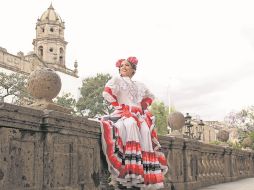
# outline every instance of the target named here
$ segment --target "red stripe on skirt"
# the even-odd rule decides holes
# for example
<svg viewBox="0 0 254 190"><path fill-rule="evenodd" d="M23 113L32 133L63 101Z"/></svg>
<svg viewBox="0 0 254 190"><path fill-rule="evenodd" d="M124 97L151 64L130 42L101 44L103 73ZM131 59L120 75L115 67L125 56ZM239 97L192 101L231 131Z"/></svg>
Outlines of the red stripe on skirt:
<svg viewBox="0 0 254 190"><path fill-rule="evenodd" d="M158 173L160 174L144 174L144 184L148 185L149 184L154 184L163 182L164 178L162 174L163 173Z"/></svg>
<svg viewBox="0 0 254 190"><path fill-rule="evenodd" d="M120 171L122 164L123 163L119 162L115 154L114 153L114 142L112 141L111 130L109 122L105 121L102 121L104 132L104 137L106 144L107 148L106 149L106 153L110 162L116 169Z"/></svg>

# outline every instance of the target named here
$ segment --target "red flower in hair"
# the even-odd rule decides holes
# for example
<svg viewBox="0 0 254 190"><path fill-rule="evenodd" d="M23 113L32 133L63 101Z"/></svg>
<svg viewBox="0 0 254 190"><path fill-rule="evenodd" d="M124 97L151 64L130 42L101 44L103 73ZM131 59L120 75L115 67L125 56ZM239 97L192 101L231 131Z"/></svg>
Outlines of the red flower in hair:
<svg viewBox="0 0 254 190"><path fill-rule="evenodd" d="M126 60L129 62L133 64L137 65L138 61L139 60L135 57L130 57Z"/></svg>
<svg viewBox="0 0 254 190"><path fill-rule="evenodd" d="M116 67L120 68L121 64L125 59L119 59L116 63Z"/></svg>

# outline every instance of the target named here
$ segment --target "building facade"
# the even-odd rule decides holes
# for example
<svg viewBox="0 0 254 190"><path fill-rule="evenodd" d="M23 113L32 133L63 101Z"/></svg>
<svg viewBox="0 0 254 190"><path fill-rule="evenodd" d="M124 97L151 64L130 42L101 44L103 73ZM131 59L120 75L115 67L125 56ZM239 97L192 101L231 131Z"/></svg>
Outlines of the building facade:
<svg viewBox="0 0 254 190"><path fill-rule="evenodd" d="M78 77L77 62L75 61L73 70L67 68L65 60L67 43L64 38L65 23L64 23L51 4L49 7L41 16L37 21L36 26L36 37L33 41L34 50L26 55L22 52L20 52L16 55L11 54L4 48L0 48L0 67L16 72L29 75L33 70L40 68L47 67L66 74L76 77Z"/></svg>

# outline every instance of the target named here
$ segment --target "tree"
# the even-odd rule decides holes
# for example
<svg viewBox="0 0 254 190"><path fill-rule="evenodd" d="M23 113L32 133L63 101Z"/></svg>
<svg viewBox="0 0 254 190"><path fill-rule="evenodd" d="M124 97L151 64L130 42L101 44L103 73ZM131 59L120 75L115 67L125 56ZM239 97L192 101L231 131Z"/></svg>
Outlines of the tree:
<svg viewBox="0 0 254 190"><path fill-rule="evenodd" d="M242 130L247 131L254 131L254 106L248 106L250 107L245 108L238 112L232 112L227 115L224 120L229 126L230 127L236 127Z"/></svg>
<svg viewBox="0 0 254 190"><path fill-rule="evenodd" d="M159 135L166 135L168 132L167 125L168 127L168 117L169 113L168 112L169 108L165 106L163 102L157 101L156 101L151 105L150 110L155 117L155 124L157 127L157 131Z"/></svg>
<svg viewBox="0 0 254 190"><path fill-rule="evenodd" d="M55 100L53 101L57 104L70 109L71 109L73 114L74 113L76 112L76 101L71 93L63 93L63 95L61 96L57 96Z"/></svg>
<svg viewBox="0 0 254 190"><path fill-rule="evenodd" d="M227 115L224 120L228 125L230 127L234 127L238 129L238 140L240 145L244 147L249 139L252 139L250 140L254 141L254 106L250 106L246 108L245 108L238 112L232 112ZM254 149L254 143L252 143L251 148Z"/></svg>
<svg viewBox="0 0 254 190"><path fill-rule="evenodd" d="M85 115L89 117L98 117L103 115L112 113L113 109L106 101L102 96L102 95L106 82L112 78L109 74L98 74L94 77L89 77L84 79L82 83L82 87L80 89L81 96L78 100L77 105L77 110L82 114L80 115Z"/></svg>
<svg viewBox="0 0 254 190"><path fill-rule="evenodd" d="M7 101L18 105L31 104L33 101L33 99L29 94L26 89L27 76L21 74L15 73L7 74L3 72L0 72L0 99L3 101Z"/></svg>

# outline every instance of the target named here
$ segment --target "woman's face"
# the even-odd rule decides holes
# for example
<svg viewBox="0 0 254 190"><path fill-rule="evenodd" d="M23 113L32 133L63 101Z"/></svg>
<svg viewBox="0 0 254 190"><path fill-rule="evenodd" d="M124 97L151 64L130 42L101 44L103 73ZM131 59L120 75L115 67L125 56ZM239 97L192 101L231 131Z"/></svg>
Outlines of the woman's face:
<svg viewBox="0 0 254 190"><path fill-rule="evenodd" d="M129 62L125 61L124 60L121 64L120 69L120 75L123 77L132 77L134 72L134 70Z"/></svg>

